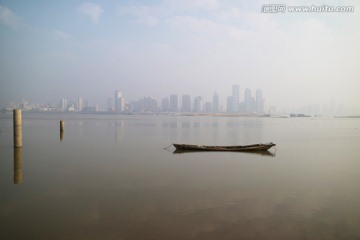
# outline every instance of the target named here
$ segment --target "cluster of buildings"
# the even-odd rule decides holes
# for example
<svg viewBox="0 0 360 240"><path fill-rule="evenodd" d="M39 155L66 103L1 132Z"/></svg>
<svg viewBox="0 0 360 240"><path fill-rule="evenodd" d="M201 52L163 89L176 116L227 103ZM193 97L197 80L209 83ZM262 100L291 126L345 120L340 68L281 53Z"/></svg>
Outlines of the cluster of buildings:
<svg viewBox="0 0 360 240"><path fill-rule="evenodd" d="M239 85L234 85L232 88L232 95L227 98L226 108L220 104L219 96L216 91L213 95L212 101L205 101L200 95L192 99L189 94L185 94L180 97L176 94L173 94L168 97L163 98L159 103L157 99L150 97L145 97L139 100L130 102L126 104L123 94L119 91L115 91L114 99L108 98L108 106L107 110L110 112L119 113L156 113L161 112L170 113L215 113L224 112L240 114L265 114L264 105L264 98L260 89L256 89L256 95L252 96L250 89L245 89L243 101L240 98L240 90Z"/></svg>
<svg viewBox="0 0 360 240"><path fill-rule="evenodd" d="M262 94L262 90L258 89L257 88L255 96L252 96L251 90L247 88L247 89L244 90L244 96L243 101L240 101L240 92L239 85L234 85L232 88L232 96L227 97L227 112L232 113L242 113L249 114L253 113L262 114L265 112L265 101Z"/></svg>
<svg viewBox="0 0 360 240"><path fill-rule="evenodd" d="M61 111L66 111L73 112L78 111L80 112L84 110L83 106L83 102L82 97L81 97L76 100L77 101L72 101L68 102L66 98L61 99L57 109Z"/></svg>
<svg viewBox="0 0 360 240"><path fill-rule="evenodd" d="M68 101L68 100L64 98L60 100L60 101L56 106L55 111L66 112L89 112L89 113L93 112L97 112L99 111L99 107L97 105L93 106L90 106L88 102L89 101L84 101L82 97L77 98L79 99Z"/></svg>
<svg viewBox="0 0 360 240"><path fill-rule="evenodd" d="M96 112L100 109L96 106L89 106L88 102L86 100L84 104L84 102L82 97L77 98L79 99L68 101L67 99L63 98L56 104L50 103L29 103L29 102L25 100L21 100L20 102L13 101L7 106L1 109L1 112L12 112L12 109L20 109L24 111L41 112Z"/></svg>
<svg viewBox="0 0 360 240"><path fill-rule="evenodd" d="M145 114L162 113L169 114L193 113L210 114L215 113L228 114L251 115L291 116L300 116L303 114L309 116L335 116L360 115L360 107L351 107L337 104L334 97L328 104L310 105L286 109L280 109L274 106L269 107L267 106L261 89L252 90L247 88L241 91L238 84L232 86L231 96L224 98L220 102L220 95L216 92L212 95L212 101L206 100L201 96L196 96L193 98L188 94L179 95L172 94L159 100L152 97L144 97L138 100L126 102L123 94L120 90L115 91L114 97L109 99L101 105L94 104L87 101L80 97L75 100L60 99L56 104L50 103L30 103L25 100L11 102L7 106L0 109L0 113L11 113L15 108L33 112L68 112L91 113L139 114Z"/></svg>
<svg viewBox="0 0 360 240"><path fill-rule="evenodd" d="M107 106L100 107L97 105L89 105L88 101L83 101L82 97L69 101L63 97L57 104L30 104L26 101L14 102L1 111L10 111L15 108L19 108L25 111L52 112L89 112L87 113L101 112L125 114L161 113L220 113L249 114L265 114L264 101L261 89L256 89L256 94L253 96L250 89L245 89L243 98L240 98L240 92L239 85L234 85L232 88L232 95L227 98L226 104L220 104L220 99L217 92L214 93L212 97L212 101L206 101L202 96L197 96L193 98L188 94L180 96L173 94L164 98L159 101L152 97L144 97L141 99L134 101L126 102L123 94L120 90L115 91L114 98L109 98L107 102Z"/></svg>

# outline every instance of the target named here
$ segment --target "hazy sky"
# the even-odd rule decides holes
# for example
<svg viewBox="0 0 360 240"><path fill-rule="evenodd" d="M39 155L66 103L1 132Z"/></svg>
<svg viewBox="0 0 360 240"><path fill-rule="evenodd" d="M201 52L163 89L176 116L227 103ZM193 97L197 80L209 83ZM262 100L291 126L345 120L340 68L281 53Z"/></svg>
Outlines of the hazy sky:
<svg viewBox="0 0 360 240"><path fill-rule="evenodd" d="M104 104L117 88L122 91L127 101L135 100L144 96L151 96L160 99L173 93L190 94L192 98L199 95L210 101L215 90L223 103L231 92L232 85L239 84L242 100L244 88L251 88L254 95L256 88L261 88L268 104L282 107L329 103L331 98L335 98L337 103L360 105L360 1L284 1L184 0L101 1L53 0L0 0L0 105L5 106L10 100L49 101L55 103L61 98L74 99L80 96L93 102ZM355 13L261 13L262 4L271 2L292 5L306 5L355 6Z"/></svg>

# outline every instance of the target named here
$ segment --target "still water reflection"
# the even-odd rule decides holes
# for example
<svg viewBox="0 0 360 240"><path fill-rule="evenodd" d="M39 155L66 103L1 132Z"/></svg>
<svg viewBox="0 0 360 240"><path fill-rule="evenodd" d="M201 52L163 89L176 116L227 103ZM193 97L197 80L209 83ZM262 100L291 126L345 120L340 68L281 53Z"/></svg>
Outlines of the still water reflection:
<svg viewBox="0 0 360 240"><path fill-rule="evenodd" d="M22 175L22 148L14 148L14 184L21 184L23 180Z"/></svg>
<svg viewBox="0 0 360 240"><path fill-rule="evenodd" d="M64 138L64 131L60 131L60 140L61 142Z"/></svg>
<svg viewBox="0 0 360 240"><path fill-rule="evenodd" d="M255 239L360 239L360 161L360 123L359 119L294 119L199 117L154 116L128 116L23 114L23 149L12 148L12 122L9 116L0 116L0 155L0 239ZM262 142L273 142L277 144L276 156L236 152L197 152L178 154L162 149L173 142L195 144L218 145L243 145ZM64 119L66 123L66 138L58 136L58 119Z"/></svg>

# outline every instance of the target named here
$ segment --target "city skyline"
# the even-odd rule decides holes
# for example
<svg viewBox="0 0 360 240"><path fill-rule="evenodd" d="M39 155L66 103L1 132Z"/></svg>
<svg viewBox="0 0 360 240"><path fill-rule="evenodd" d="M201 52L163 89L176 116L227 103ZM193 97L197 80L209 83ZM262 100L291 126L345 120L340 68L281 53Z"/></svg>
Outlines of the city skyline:
<svg viewBox="0 0 360 240"><path fill-rule="evenodd" d="M279 109L300 108L304 106L329 104L334 97L336 104L355 109L360 105L359 89L360 39L360 2L342 1L343 5L353 6L355 11L346 13L262 13L262 6L269 1L235 1L169 0L149 1L141 0L136 3L129 1L120 2L112 0L100 3L79 1L30 2L3 0L0 4L0 106L6 105L11 101L25 99L32 102L55 102L62 98L76 99L79 95L90 102L107 105L109 94L119 88L130 102L150 95L159 100L168 94L203 96L205 106L207 101L211 101L213 93L217 91L222 105L227 105L227 96L232 95L231 85L240 85L240 99L245 87L254 91L258 88L267 93L267 103ZM317 4L338 5L337 1L321 1ZM303 5L303 1L292 1L292 5Z"/></svg>
<svg viewBox="0 0 360 240"><path fill-rule="evenodd" d="M91 103L82 97L79 97L74 100L69 100L66 98L61 98L57 103L30 103L25 100L11 102L5 107L1 111L11 111L12 108L19 108L25 110L38 111L85 112L89 113L102 112L106 112L120 114L126 114L133 113L137 114L146 113L223 113L232 114L255 115L286 116L301 114L312 116L341 116L360 115L360 108L350 108L341 104L336 103L336 99L332 98L329 103L313 105L306 105L296 108L278 108L267 103L260 88L253 92L252 89L244 88L242 94L238 85L232 85L232 95L226 97L226 103L220 103L219 99L219 95L216 90L212 97L212 101L201 96L197 95L192 97L188 94L182 94L182 97L175 94L170 94L160 99L156 99L150 96L145 96L136 100L126 100L124 94L119 90L115 90L114 98L107 98L107 105L103 105L96 103ZM234 108L234 104L238 106Z"/></svg>

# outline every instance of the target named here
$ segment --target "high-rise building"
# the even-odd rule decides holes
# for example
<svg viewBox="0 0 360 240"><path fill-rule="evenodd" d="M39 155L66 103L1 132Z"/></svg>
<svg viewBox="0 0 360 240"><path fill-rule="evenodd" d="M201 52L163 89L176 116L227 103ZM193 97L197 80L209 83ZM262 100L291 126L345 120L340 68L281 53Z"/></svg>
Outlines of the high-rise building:
<svg viewBox="0 0 360 240"><path fill-rule="evenodd" d="M218 94L215 92L213 96L213 107L212 111L215 112L219 112L220 109L219 98Z"/></svg>
<svg viewBox="0 0 360 240"><path fill-rule="evenodd" d="M170 105L169 98L167 97L163 99L162 100L161 108L162 112L169 112L170 110Z"/></svg>
<svg viewBox="0 0 360 240"><path fill-rule="evenodd" d="M144 97L142 101L142 107L144 112L158 112L158 104L157 100L151 97Z"/></svg>
<svg viewBox="0 0 360 240"><path fill-rule="evenodd" d="M262 91L261 89L257 89L256 92L256 109L257 113L262 114L264 113L264 101L262 95Z"/></svg>
<svg viewBox="0 0 360 240"><path fill-rule="evenodd" d="M212 112L213 108L212 110L212 103L208 101L205 103L205 112Z"/></svg>
<svg viewBox="0 0 360 240"><path fill-rule="evenodd" d="M144 98L130 103L131 109L133 112L142 113L154 112L158 112L158 104L157 100L151 97L144 97Z"/></svg>
<svg viewBox="0 0 360 240"><path fill-rule="evenodd" d="M232 96L228 96L230 97L227 97L227 112L229 113L233 112L233 101Z"/></svg>
<svg viewBox="0 0 360 240"><path fill-rule="evenodd" d="M77 105L78 109L76 110L80 111L83 111L83 101L82 97L79 97L78 100Z"/></svg>
<svg viewBox="0 0 360 240"><path fill-rule="evenodd" d="M125 109L125 100L124 100L122 92L121 92L117 90L118 91L115 91L114 105L115 111L116 113L120 113L124 111Z"/></svg>
<svg viewBox="0 0 360 240"><path fill-rule="evenodd" d="M63 99L61 99L60 103L60 107L61 111L66 111L67 109L67 101L64 97Z"/></svg>
<svg viewBox="0 0 360 240"><path fill-rule="evenodd" d="M184 112L191 112L191 102L190 95L183 95L182 98L182 104L181 111Z"/></svg>
<svg viewBox="0 0 360 240"><path fill-rule="evenodd" d="M113 98L108 98L108 111L110 112L114 112L114 103L112 99Z"/></svg>
<svg viewBox="0 0 360 240"><path fill-rule="evenodd" d="M239 85L233 85L232 88L232 112L239 112Z"/></svg>
<svg viewBox="0 0 360 240"><path fill-rule="evenodd" d="M170 94L170 111L173 112L177 112L178 110L178 96L176 94L172 94L171 96Z"/></svg>
<svg viewBox="0 0 360 240"><path fill-rule="evenodd" d="M198 96L194 98L194 102L193 111L196 112L201 112L203 110L203 106L202 97L200 96Z"/></svg>
<svg viewBox="0 0 360 240"><path fill-rule="evenodd" d="M251 90L247 88L248 89L245 89L244 99L245 107L245 112L248 113L252 112L251 105L252 105L251 102Z"/></svg>

